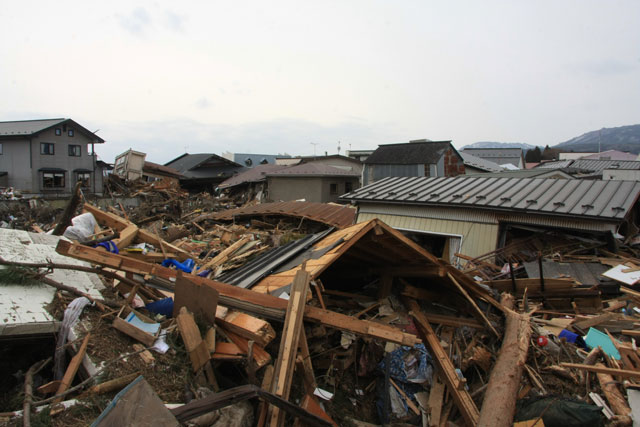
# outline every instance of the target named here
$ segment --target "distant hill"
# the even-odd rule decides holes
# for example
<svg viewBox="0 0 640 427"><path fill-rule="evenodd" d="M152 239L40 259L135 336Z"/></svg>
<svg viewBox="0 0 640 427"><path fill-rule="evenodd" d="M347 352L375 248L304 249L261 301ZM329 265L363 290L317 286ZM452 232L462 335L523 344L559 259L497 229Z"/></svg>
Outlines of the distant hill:
<svg viewBox="0 0 640 427"><path fill-rule="evenodd" d="M637 154L640 154L640 124L611 128L604 128L600 130L592 131L558 144L553 147L566 151L583 152L598 152L598 144L600 140L600 151L615 150Z"/></svg>
<svg viewBox="0 0 640 427"><path fill-rule="evenodd" d="M459 150L463 150L467 148L521 148L525 151L535 148L535 146L530 144L514 142L477 142L472 144L464 146Z"/></svg>

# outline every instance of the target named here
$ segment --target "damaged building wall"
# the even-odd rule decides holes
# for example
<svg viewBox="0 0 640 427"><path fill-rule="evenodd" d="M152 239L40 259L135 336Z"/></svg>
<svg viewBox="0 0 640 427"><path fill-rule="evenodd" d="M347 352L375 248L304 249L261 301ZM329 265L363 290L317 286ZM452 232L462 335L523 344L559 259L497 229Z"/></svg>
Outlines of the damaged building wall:
<svg viewBox="0 0 640 427"><path fill-rule="evenodd" d="M355 177L312 177L308 178L302 177L270 177L268 179L269 194L268 199L271 201L287 201L291 200L304 199L309 202L337 202L340 195L344 194L349 191L348 186L352 189L359 187L359 178Z"/></svg>
<svg viewBox="0 0 640 427"><path fill-rule="evenodd" d="M616 226L612 224L575 218L565 218L491 212L484 212L476 210L394 205L387 205L371 203L360 203L357 222L363 222L377 217L396 229L430 233L445 234L453 237L462 236L461 253L474 257L493 251L498 243L500 225L508 223L600 232L607 231L616 232Z"/></svg>

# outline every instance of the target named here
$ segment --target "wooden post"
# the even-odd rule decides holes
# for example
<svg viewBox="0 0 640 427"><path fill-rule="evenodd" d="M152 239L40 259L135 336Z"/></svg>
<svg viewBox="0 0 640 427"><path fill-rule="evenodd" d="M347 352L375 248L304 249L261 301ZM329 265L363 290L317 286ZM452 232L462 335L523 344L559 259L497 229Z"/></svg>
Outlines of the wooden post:
<svg viewBox="0 0 640 427"><path fill-rule="evenodd" d="M293 374L294 364L303 325L304 310L309 287L310 275L305 269L304 263L302 267L296 274L291 289L291 293L287 309L280 347L276 363L273 383L272 388L274 394L288 401ZM284 425L284 413L280 411L278 407L272 407L270 419L270 426L275 427Z"/></svg>
<svg viewBox="0 0 640 427"><path fill-rule="evenodd" d="M492 427L508 427L512 426L520 380L523 368L526 362L531 333L530 318L528 314L520 314L512 310L515 304L514 296L504 293L501 302L505 309L505 332L501 348L491 374L485 394L477 426Z"/></svg>
<svg viewBox="0 0 640 427"><path fill-rule="evenodd" d="M627 402L627 401L617 387L617 383L612 376L606 373L597 373L596 375L601 387L602 391L614 413L620 418L621 425L632 425L631 414L631 410ZM605 367L601 363L595 365Z"/></svg>

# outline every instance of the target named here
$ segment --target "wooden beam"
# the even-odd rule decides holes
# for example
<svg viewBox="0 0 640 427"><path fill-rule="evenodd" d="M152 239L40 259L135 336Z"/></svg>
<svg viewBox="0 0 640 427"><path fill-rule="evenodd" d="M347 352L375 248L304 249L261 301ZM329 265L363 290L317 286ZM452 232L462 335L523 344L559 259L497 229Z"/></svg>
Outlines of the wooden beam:
<svg viewBox="0 0 640 427"><path fill-rule="evenodd" d="M570 363L560 363L560 366L570 368L589 371L590 372L603 373L615 376L635 378L640 378L640 371L627 370L621 369L610 368L602 366L596 366L580 364Z"/></svg>
<svg viewBox="0 0 640 427"><path fill-rule="evenodd" d="M270 354L261 347L257 345L253 345L253 359L255 362L258 369L261 368L271 362L271 358ZM225 330L224 332L233 343L240 348L240 349L244 354L248 354L249 347L248 340L232 332Z"/></svg>
<svg viewBox="0 0 640 427"><path fill-rule="evenodd" d="M90 333L87 333L77 353L73 357L70 362L61 381L60 385L56 393L58 395L65 392L71 385L86 353L87 348L89 339L91 335ZM62 401L62 396L54 399L53 403L57 403Z"/></svg>
<svg viewBox="0 0 640 427"><path fill-rule="evenodd" d="M500 338L500 335L474 301L467 292L458 282L451 273L447 273L447 275L451 281L468 301L473 309L475 313L487 326L490 331L493 332L496 337Z"/></svg>
<svg viewBox="0 0 640 427"><path fill-rule="evenodd" d="M281 342L275 366L274 379L272 386L272 392L276 395L288 401L290 392L295 364L295 359L303 326L304 309L309 288L309 284L311 277L304 264L297 272L293 282L287 308ZM282 426L284 422L284 413L281 413L277 407L273 407L271 412L270 421L271 427Z"/></svg>
<svg viewBox="0 0 640 427"><path fill-rule="evenodd" d="M443 379L449 390L460 412L468 425L474 426L478 424L479 413L477 407L469 394L464 388L460 386L461 381L458 376L454 366L441 344L439 339L431 327L428 320L415 300L409 299L408 304L411 314L416 321L416 325L426 345L433 357L436 365L440 371Z"/></svg>
<svg viewBox="0 0 640 427"><path fill-rule="evenodd" d="M128 322L117 316L116 316L112 324L113 327L121 332L142 343L147 347L152 347L156 339L154 336L132 325Z"/></svg>
<svg viewBox="0 0 640 427"><path fill-rule="evenodd" d="M130 224L124 229L120 233L120 237L113 240L116 245L120 251L122 251L131 244L133 243L138 232L138 227L134 224Z"/></svg>
<svg viewBox="0 0 640 427"><path fill-rule="evenodd" d="M263 320L245 313L233 310L228 310L224 316L216 314L216 323L222 325L226 329L235 333L249 340L253 340L259 345L264 347L270 343L275 337L276 333L271 324Z"/></svg>

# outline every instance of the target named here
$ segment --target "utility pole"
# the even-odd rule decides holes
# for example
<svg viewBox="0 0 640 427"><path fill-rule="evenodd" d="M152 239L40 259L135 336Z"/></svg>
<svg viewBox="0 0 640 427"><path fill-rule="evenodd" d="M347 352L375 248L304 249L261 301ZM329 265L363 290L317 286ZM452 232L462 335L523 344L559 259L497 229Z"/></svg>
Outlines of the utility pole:
<svg viewBox="0 0 640 427"><path fill-rule="evenodd" d="M316 146L320 144L318 143L314 143L312 142L309 144L313 145L314 149L314 158L316 155Z"/></svg>

